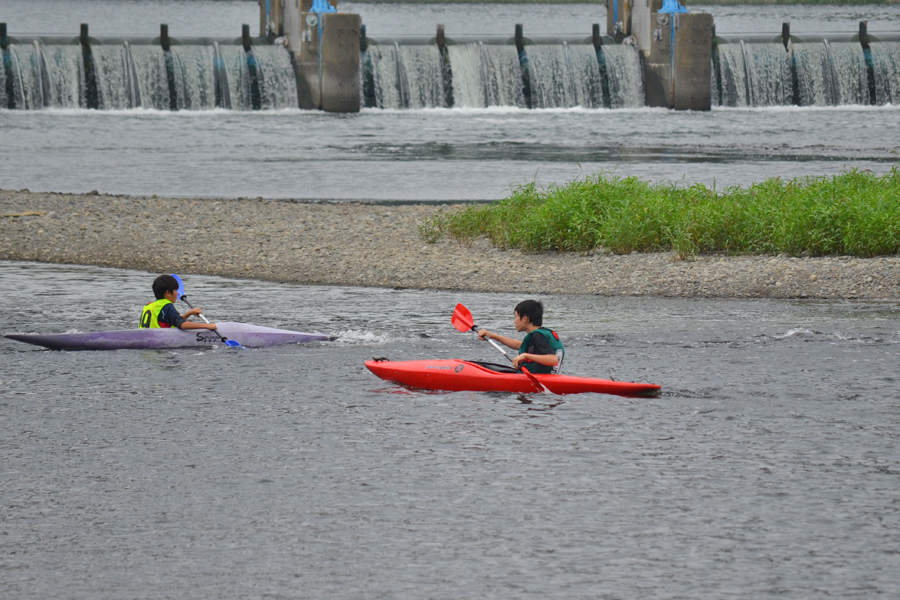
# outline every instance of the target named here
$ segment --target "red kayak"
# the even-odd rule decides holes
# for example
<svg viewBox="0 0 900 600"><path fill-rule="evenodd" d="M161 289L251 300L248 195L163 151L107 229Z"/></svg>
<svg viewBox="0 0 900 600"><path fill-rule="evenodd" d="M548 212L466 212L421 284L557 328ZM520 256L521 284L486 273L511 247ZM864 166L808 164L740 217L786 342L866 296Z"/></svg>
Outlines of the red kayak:
<svg viewBox="0 0 900 600"><path fill-rule="evenodd" d="M487 391L521 393L543 392L524 374L515 372L511 367L489 363L469 361L457 359L443 360L391 361L383 359L366 361L365 366L379 378L413 388L431 390L466 391ZM592 392L631 397L638 396L653 396L659 394L661 386L653 384L635 383L566 375L536 374L537 380L554 394L570 394Z"/></svg>

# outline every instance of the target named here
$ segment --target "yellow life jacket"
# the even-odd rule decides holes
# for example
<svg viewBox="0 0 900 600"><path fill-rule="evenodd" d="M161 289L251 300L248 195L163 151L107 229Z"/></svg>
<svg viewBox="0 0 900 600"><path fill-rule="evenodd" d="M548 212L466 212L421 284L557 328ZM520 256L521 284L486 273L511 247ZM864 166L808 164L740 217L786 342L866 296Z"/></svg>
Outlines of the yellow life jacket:
<svg viewBox="0 0 900 600"><path fill-rule="evenodd" d="M164 306L168 304L173 304L168 299L160 299L146 305L145 306L142 311L140 321L140 328L171 328L170 324L158 322L158 317Z"/></svg>

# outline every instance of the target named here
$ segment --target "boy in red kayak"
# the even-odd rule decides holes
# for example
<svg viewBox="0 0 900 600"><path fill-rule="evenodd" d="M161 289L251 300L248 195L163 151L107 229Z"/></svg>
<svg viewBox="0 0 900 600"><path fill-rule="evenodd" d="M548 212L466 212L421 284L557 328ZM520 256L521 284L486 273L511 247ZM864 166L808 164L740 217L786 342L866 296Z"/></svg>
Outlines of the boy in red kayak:
<svg viewBox="0 0 900 600"><path fill-rule="evenodd" d="M198 308L193 308L185 313L180 315L173 304L178 298L179 283L172 275L160 275L153 283L152 288L157 301L145 305L142 311L140 321L140 328L168 328L175 327L183 330L192 329L203 329L214 330L217 326L213 323L201 323L186 321L191 316L201 314L202 310Z"/></svg>
<svg viewBox="0 0 900 600"><path fill-rule="evenodd" d="M516 306L514 312L514 325L517 332L526 332L525 338L520 341L493 333L485 329L481 329L478 333L479 337L493 339L515 350L519 350L519 354L513 359L513 367L520 370L524 363L529 372L540 374L559 374L565 351L557 333L542 326L543 306L541 302L533 300L525 300Z"/></svg>

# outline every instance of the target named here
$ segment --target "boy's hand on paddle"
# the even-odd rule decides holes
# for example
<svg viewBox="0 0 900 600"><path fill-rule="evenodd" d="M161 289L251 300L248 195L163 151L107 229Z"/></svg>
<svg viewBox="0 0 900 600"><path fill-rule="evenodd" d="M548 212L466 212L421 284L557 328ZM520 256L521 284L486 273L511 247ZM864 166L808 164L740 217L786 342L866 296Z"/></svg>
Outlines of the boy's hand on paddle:
<svg viewBox="0 0 900 600"><path fill-rule="evenodd" d="M480 329L477 334L482 340L486 339L490 339L491 336L489 331L485 329Z"/></svg>
<svg viewBox="0 0 900 600"><path fill-rule="evenodd" d="M530 355L526 354L520 354L513 358L512 363L513 368L520 369L521 363L526 362L531 362L529 358L526 358Z"/></svg>
<svg viewBox="0 0 900 600"><path fill-rule="evenodd" d="M202 314L203 311L199 308L191 308L190 310L185 313L183 318L187 318L190 316L198 315Z"/></svg>

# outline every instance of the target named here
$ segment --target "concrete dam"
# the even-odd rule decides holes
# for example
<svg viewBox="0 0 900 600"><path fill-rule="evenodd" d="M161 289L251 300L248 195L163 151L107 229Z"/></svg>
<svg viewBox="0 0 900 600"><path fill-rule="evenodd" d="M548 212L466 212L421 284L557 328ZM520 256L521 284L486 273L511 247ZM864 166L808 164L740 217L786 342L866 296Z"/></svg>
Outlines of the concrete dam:
<svg viewBox="0 0 900 600"><path fill-rule="evenodd" d="M214 39L172 35L164 24L157 38L93 38L84 23L78 37L12 36L0 22L0 109L84 108L114 111L136 107L175 110L308 108L351 113L363 107L401 109L505 106L527 108L632 108L649 106L707 111L711 106L790 106L882 105L900 103L900 34L869 35L865 21L854 34L792 35L787 23L777 35L717 35L711 14L689 12L675 0L607 0L607 20L603 31L598 23L582 36L547 37L514 27L504 36L456 36L437 25L434 37L369 37L358 15L340 13L325 0L261 0L259 36L251 37L248 24L233 38Z"/></svg>

